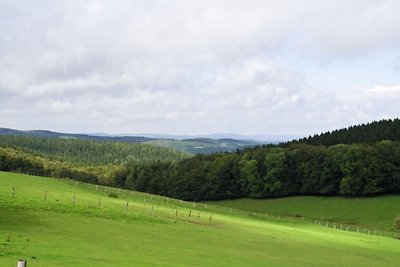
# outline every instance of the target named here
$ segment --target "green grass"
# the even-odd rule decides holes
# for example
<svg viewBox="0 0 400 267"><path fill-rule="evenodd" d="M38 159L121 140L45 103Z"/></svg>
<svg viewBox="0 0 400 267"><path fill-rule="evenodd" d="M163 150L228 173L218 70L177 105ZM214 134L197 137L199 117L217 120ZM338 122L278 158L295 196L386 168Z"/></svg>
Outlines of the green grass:
<svg viewBox="0 0 400 267"><path fill-rule="evenodd" d="M397 266L400 255L400 240L345 231L341 231L305 222L285 221L276 221L218 212L218 207L196 205L146 194L126 192L108 188L98 187L98 191L92 186L46 178L4 173L0 173L0 266L15 266L18 259L23 258L28 259L28 266L199 266ZM110 190L118 195L118 198L108 197ZM15 196L11 197L13 185L15 189ZM46 189L48 193L45 202L44 197ZM200 210L200 220L196 217ZM126 210L126 201L130 202ZM174 216L178 210L178 219ZM76 201L73 206L73 195ZM210 213L213 219L210 224ZM190 209L193 213L188 217Z"/></svg>
<svg viewBox="0 0 400 267"><path fill-rule="evenodd" d="M361 198L331 197L305 196L300 196L271 199L242 199L228 200L209 202L209 203L235 209L245 210L264 214L268 213L277 215L288 216L294 216L333 222L354 225L371 229L376 229L389 231L393 229L395 219L400 213L400 195L388 195L375 197Z"/></svg>

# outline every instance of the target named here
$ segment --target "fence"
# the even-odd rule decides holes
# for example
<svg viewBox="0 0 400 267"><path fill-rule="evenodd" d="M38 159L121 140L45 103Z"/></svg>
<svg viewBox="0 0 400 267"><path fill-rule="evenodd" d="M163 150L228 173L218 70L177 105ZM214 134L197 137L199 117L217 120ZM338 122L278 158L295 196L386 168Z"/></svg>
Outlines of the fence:
<svg viewBox="0 0 400 267"><path fill-rule="evenodd" d="M71 194L69 203L62 202L57 200L57 205L51 207L56 210L61 205L70 205L79 209L86 209L85 213L95 213L94 208L107 210L111 213L115 211L119 212L124 209L126 216L137 214L141 212L154 217L160 217L167 218L176 222L180 220L195 222L203 224L207 223L209 224L214 223L213 214L227 215L232 216L250 217L262 220L273 222L311 223L323 227L335 229L342 231L356 232L362 234L395 238L400 240L400 233L395 231L390 231L379 229L363 227L358 225L322 220L315 218L306 218L299 216L294 216L264 213L247 211L219 206L198 202L191 202L157 195L105 186L92 184L66 179L60 179L60 180L73 186L78 189L98 194L99 196L96 204L91 201L86 201L76 194ZM44 190L41 199L42 202L47 202L51 192ZM18 196L17 188L11 187L11 197L14 198ZM117 204L110 201L114 198L121 200ZM49 209L50 205L44 205Z"/></svg>

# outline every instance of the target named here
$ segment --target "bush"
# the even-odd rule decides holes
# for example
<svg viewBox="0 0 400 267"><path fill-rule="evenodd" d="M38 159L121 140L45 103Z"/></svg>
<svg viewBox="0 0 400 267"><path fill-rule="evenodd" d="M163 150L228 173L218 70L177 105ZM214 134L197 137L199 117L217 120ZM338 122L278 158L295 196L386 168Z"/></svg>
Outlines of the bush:
<svg viewBox="0 0 400 267"><path fill-rule="evenodd" d="M108 194L109 197L114 198L118 198L118 195L115 193L112 192Z"/></svg>

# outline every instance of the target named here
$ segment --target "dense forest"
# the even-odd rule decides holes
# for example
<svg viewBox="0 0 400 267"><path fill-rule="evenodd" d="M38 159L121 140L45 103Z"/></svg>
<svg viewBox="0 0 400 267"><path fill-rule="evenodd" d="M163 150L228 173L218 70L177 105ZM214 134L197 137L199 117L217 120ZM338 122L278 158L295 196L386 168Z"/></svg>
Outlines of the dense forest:
<svg viewBox="0 0 400 267"><path fill-rule="evenodd" d="M35 137L8 135L0 135L0 147L17 149L35 155L63 162L71 162L82 166L89 165L95 166L113 164L117 165L129 162L133 162L141 164L145 164L157 161L166 162L183 160L191 155L186 153L167 148L163 148L147 144L104 141L103 142L78 139L62 139Z"/></svg>
<svg viewBox="0 0 400 267"><path fill-rule="evenodd" d="M22 172L62 178L69 178L131 189L189 200L204 200L246 197L257 198L277 197L293 195L330 195L365 196L388 193L400 193L400 142L388 140L371 141L378 131L387 131L380 127L374 127L364 138L369 141L362 144L353 143L349 144L317 145L295 142L291 144L273 145L247 149L229 153L219 153L189 157L179 161L169 160L136 161L134 160L114 162L110 165L93 167L81 166L58 160L52 153L47 153L47 158L33 154L29 151L21 151L17 146L20 140L16 141L16 149L4 148L0 150L0 170ZM85 152L78 152L82 141L77 142L76 147L59 141L62 149L70 150L70 145L75 149L68 157L84 160ZM389 125L391 130L395 129L393 124L398 124L398 120L379 122L371 125ZM342 131L360 132L358 128L370 127L369 124L350 128ZM107 151L98 150L101 158ZM321 136L335 135L335 131ZM388 135L382 135L384 139ZM97 159L97 163L103 162Z"/></svg>
<svg viewBox="0 0 400 267"><path fill-rule="evenodd" d="M173 197L191 200L219 199L243 197L261 198L294 195L332 195L363 196L387 193L400 193L400 142L382 141L372 145L348 145L342 144L329 147L300 144L294 145L284 148L279 147L254 149L235 153L204 155L194 157L174 164L166 163L156 163L145 166L128 165L125 174L126 179L121 179L116 185L138 190L165 195Z"/></svg>
<svg viewBox="0 0 400 267"><path fill-rule="evenodd" d="M319 134L305 138L289 142L285 144L302 143L316 145L321 145L330 146L338 144L352 144L375 143L383 140L400 141L400 119L392 119L376 121L369 123L350 127Z"/></svg>

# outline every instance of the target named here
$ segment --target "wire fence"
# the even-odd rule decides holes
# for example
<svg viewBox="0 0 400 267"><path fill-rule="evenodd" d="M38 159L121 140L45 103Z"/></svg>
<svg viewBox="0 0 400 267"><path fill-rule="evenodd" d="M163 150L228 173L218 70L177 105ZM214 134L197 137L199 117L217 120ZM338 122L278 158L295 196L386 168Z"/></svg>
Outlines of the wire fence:
<svg viewBox="0 0 400 267"><path fill-rule="evenodd" d="M313 224L342 231L355 232L362 234L400 239L400 232L396 231L391 231L375 228L370 228L352 224L322 220L315 218L306 218L298 215L294 216L248 211L203 203L199 202L186 201L178 199L157 195L100 185L91 184L67 179L58 179L65 183L69 184L77 189L97 194L99 196L97 201L80 196L78 191L67 199L56 199L56 203L51 204L48 200L51 195L54 201L55 197L47 190L43 190L42 194L35 200L27 200L31 206L34 201L37 206L42 208L62 211L69 207L75 207L75 211L97 214L101 211L101 216L136 217L141 214L145 214L157 218L162 218L174 221L174 222L183 221L193 222L201 224L213 224L215 220L212 215L224 215L246 217L273 222L282 222L302 224ZM12 186L10 196L15 199L18 196L17 189Z"/></svg>

